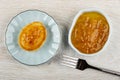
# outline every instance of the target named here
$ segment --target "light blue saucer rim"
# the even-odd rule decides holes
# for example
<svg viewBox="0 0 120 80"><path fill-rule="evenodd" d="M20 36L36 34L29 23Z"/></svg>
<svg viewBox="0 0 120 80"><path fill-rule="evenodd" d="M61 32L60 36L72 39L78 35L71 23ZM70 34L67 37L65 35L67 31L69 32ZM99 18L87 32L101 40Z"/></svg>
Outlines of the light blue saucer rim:
<svg viewBox="0 0 120 80"><path fill-rule="evenodd" d="M20 63L30 66L35 66L47 63L47 62L51 61L52 58L56 56L59 52L62 52L61 48L62 44L62 32L60 27L59 26L59 25L52 16L51 16L46 12L41 10L35 9L31 9L23 11L22 11L10 19L10 20L6 28L5 35L5 43L8 51L13 58ZM22 62L18 60L13 56L8 48L8 46L6 42L6 35L8 28L9 25L15 17L16 17L20 14L28 11L37 11L42 12L49 16L54 20L58 27L60 34L60 42L58 46L58 48L53 56L49 59L42 63L34 65L27 64Z"/></svg>

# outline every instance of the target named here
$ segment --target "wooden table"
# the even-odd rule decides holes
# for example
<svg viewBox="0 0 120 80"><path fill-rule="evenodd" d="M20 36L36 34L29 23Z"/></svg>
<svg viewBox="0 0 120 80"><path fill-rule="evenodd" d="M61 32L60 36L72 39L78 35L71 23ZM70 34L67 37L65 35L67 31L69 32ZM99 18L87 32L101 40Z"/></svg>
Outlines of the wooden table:
<svg viewBox="0 0 120 80"><path fill-rule="evenodd" d="M92 7L99 8L104 11L106 12L113 22L114 28L119 27L120 19L120 0L74 0L0 0L0 80L120 80L120 77L90 69L87 69L83 71L78 70L60 65L57 58L59 55L58 55L55 57L50 61L42 65L34 66L30 66L24 65L14 60L7 50L5 43L5 31L10 20L17 14L28 9L38 9L46 12L53 17L60 26L62 28L64 36L64 40L63 42L65 49L63 52L59 52L59 54L63 53L66 54L73 56L78 56L75 52L71 49L67 43L66 37L71 24L74 17L77 13L80 10L84 8L88 8ZM117 56L117 57L112 54L112 55L103 54L105 55L100 54L102 55L87 58L83 56L79 56L80 58L85 58L89 63L93 65L111 69L115 70L120 71L120 57L118 53ZM116 38L120 38L119 36L116 36ZM118 42L118 45L116 46L120 46Z"/></svg>

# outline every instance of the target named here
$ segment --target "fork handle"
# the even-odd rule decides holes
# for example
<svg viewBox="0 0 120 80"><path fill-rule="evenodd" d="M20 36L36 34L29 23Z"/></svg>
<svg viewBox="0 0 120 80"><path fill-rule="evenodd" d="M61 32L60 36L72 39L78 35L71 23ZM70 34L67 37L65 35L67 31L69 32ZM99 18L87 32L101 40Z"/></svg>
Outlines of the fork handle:
<svg viewBox="0 0 120 80"><path fill-rule="evenodd" d="M103 68L93 67L95 66L88 65L88 68L95 69L103 72L110 73L111 74L120 76L120 72L115 71Z"/></svg>

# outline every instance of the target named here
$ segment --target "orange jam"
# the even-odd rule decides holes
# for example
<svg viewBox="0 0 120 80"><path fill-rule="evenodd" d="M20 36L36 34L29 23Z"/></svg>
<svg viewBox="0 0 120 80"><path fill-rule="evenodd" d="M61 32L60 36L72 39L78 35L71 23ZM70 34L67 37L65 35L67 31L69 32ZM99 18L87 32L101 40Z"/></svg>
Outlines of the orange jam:
<svg viewBox="0 0 120 80"><path fill-rule="evenodd" d="M105 17L101 14L97 12L84 12L84 13L80 15L76 22L72 31L71 38L72 43L75 48L81 52L87 54L92 54L96 52L97 52L102 49L106 42L108 38L109 34L109 25Z"/></svg>
<svg viewBox="0 0 120 80"><path fill-rule="evenodd" d="M37 49L41 46L43 46L41 45L45 42L47 31L46 33L46 28L44 26L41 22L33 22L29 24L22 29L19 36L19 45L24 49L28 51L32 51Z"/></svg>

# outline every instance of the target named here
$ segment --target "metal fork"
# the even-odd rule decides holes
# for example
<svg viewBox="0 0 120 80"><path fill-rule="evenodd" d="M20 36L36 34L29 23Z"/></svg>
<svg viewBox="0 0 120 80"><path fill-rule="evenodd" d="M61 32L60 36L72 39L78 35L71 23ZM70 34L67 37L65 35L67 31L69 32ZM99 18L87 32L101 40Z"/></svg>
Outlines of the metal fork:
<svg viewBox="0 0 120 80"><path fill-rule="evenodd" d="M68 55L63 55L63 57L60 63L62 65L63 65L74 68L81 70L84 70L88 68L94 69L108 73L115 75L116 75L120 76L120 72L117 72L115 71L102 68L100 68L90 65L86 62L86 60L81 59L73 57L67 56Z"/></svg>

